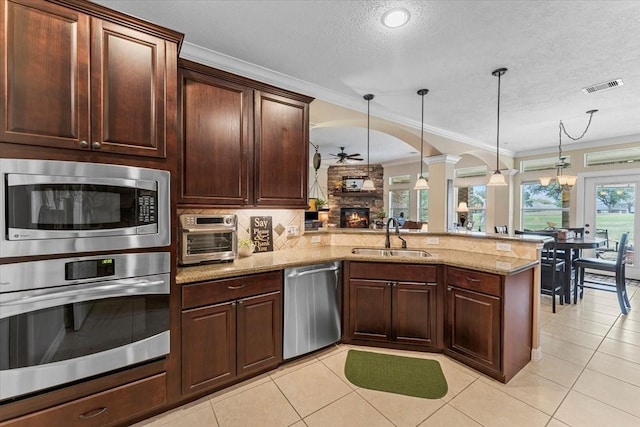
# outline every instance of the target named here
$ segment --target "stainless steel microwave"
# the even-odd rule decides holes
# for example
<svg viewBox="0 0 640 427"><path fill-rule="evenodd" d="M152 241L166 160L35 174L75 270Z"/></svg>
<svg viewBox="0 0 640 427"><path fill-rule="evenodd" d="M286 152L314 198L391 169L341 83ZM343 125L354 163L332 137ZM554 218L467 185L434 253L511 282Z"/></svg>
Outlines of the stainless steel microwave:
<svg viewBox="0 0 640 427"><path fill-rule="evenodd" d="M170 244L170 199L169 194L170 176L168 171L126 166L77 162L21 159L0 159L0 171L2 175L0 190L0 226L2 230L0 245L1 258L38 255L166 246Z"/></svg>

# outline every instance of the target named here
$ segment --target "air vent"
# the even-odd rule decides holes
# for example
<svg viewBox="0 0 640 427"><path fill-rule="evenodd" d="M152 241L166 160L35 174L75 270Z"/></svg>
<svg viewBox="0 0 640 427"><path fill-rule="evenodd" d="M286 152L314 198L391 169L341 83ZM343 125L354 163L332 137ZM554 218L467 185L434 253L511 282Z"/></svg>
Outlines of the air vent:
<svg viewBox="0 0 640 427"><path fill-rule="evenodd" d="M585 94L589 94L601 91L606 90L612 89L623 85L623 79L617 79L597 84L583 88L582 90Z"/></svg>

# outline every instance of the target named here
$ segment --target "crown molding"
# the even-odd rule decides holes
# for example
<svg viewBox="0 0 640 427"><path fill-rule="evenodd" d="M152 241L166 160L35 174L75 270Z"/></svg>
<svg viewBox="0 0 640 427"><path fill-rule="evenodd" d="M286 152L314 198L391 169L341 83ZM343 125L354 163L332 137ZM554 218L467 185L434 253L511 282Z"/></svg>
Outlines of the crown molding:
<svg viewBox="0 0 640 427"><path fill-rule="evenodd" d="M186 59L265 83L316 98L329 103L360 112L365 113L366 109L360 96L347 96L341 93L290 76L213 50L207 49L195 44L184 41L179 56ZM429 133L443 137L481 149L490 151L495 149L494 145L477 140L461 134L426 124L424 124L424 130ZM420 121L413 120L388 111L373 102L371 106L372 115L417 130L421 128ZM501 154L512 157L516 154L512 151L501 149Z"/></svg>

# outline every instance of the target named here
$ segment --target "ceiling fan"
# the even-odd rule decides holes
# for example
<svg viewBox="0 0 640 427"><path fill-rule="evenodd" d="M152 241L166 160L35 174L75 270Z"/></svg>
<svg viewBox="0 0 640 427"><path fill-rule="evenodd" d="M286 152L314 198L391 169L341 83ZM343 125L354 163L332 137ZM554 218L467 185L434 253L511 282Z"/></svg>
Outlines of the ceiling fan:
<svg viewBox="0 0 640 427"><path fill-rule="evenodd" d="M341 164L348 163L351 161L363 161L363 159L359 153L352 154L348 154L344 151L345 147L339 147L341 151L340 153L336 154L331 154L329 155L338 158L337 163Z"/></svg>

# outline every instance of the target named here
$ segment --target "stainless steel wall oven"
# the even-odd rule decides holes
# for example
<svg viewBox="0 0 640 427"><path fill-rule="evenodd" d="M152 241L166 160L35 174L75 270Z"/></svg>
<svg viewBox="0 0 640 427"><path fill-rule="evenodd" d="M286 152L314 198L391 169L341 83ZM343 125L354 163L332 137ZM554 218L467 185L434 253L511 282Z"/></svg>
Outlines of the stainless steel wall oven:
<svg viewBox="0 0 640 427"><path fill-rule="evenodd" d="M3 401L121 368L162 357L169 353L169 326L170 252L150 252L92 256L44 260L0 265L0 400Z"/></svg>
<svg viewBox="0 0 640 427"><path fill-rule="evenodd" d="M0 258L49 254L89 252L131 248L166 246L170 244L170 231L169 172L136 167L76 162L21 159L0 159L0 171L2 178L0 189L0 226L2 233L0 240Z"/></svg>

